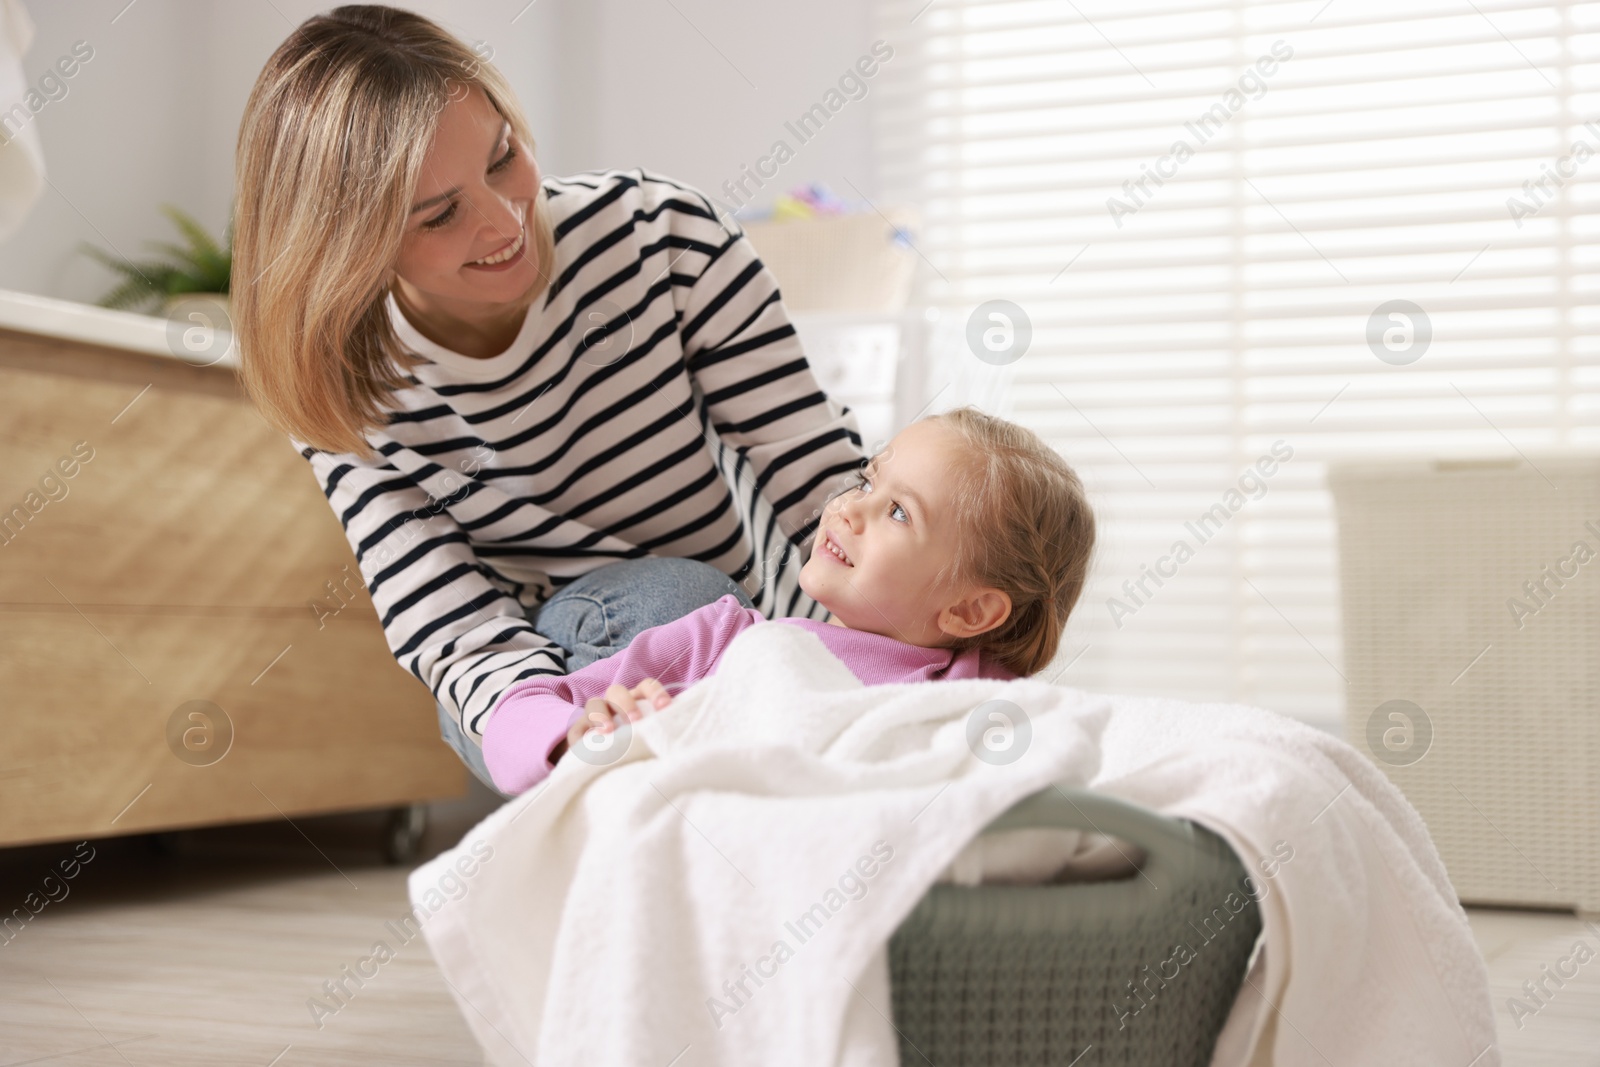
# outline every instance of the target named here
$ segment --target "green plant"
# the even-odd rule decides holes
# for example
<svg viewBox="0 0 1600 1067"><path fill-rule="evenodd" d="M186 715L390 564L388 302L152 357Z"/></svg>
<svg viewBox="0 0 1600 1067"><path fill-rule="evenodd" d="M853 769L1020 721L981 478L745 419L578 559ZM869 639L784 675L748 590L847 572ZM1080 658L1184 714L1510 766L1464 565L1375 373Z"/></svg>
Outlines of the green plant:
<svg viewBox="0 0 1600 1067"><path fill-rule="evenodd" d="M137 262L109 254L87 243L81 246L84 252L123 276L124 280L100 299L100 306L121 309L133 309L154 304L158 306L170 296L188 293L228 293L230 284L232 224L231 219L220 246L192 217L168 203L161 208L185 238L185 244L166 242L146 242L155 251L166 253L163 258Z"/></svg>

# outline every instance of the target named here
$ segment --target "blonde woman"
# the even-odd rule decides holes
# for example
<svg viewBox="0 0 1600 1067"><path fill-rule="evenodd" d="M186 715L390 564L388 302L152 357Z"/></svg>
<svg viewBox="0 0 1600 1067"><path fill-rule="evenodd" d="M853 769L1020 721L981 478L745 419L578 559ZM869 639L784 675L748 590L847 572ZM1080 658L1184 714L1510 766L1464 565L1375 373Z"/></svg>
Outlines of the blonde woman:
<svg viewBox="0 0 1600 1067"><path fill-rule="evenodd" d="M234 292L243 381L260 411L302 450L345 530L397 661L433 690L444 737L485 783L481 733L507 689L535 675L567 673L624 647L638 631L677 619L728 594L770 616L827 617L797 582L823 504L863 462L854 416L819 391L770 276L739 229L695 190L641 169L541 177L527 123L504 77L455 38L420 16L384 6L349 6L306 20L275 52L259 76L241 122L236 164Z"/></svg>

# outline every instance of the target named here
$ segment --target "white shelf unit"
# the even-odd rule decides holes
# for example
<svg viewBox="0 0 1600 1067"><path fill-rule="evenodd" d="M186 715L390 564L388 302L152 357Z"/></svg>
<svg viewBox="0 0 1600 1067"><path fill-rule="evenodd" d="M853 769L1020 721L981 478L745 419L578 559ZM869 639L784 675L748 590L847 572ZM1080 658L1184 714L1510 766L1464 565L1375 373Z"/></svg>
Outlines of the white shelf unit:
<svg viewBox="0 0 1600 1067"><path fill-rule="evenodd" d="M817 381L827 395L851 408L856 413L866 451L876 451L919 412L912 402L920 370L925 364L930 315L919 308L896 312L793 312L789 313Z"/></svg>

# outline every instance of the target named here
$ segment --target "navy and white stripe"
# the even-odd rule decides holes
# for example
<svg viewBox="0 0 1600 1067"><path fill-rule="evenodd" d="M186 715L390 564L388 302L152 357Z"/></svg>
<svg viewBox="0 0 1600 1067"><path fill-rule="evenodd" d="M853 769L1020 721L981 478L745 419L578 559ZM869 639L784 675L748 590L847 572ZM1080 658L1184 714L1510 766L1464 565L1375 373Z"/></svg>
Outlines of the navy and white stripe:
<svg viewBox="0 0 1600 1067"><path fill-rule="evenodd" d="M489 360L468 359L427 341L389 304L401 342L427 357L393 399L389 426L368 434L380 460L302 448L345 529L397 661L428 685L475 739L502 692L524 677L565 671L563 651L534 632L524 615L572 579L610 562L649 555L701 559L741 582L764 615L825 618L825 611L798 588L797 576L824 500L861 465L861 441L853 412L825 396L811 373L774 281L734 222L722 223L702 193L637 168L544 179L556 235L555 277L509 350Z"/></svg>

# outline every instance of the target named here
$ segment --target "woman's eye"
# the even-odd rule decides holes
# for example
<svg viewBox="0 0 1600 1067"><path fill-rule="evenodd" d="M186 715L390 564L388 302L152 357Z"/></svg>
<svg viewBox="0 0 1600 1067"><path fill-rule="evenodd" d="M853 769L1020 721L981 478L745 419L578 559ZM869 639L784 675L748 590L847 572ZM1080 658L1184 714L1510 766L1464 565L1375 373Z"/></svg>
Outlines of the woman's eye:
<svg viewBox="0 0 1600 1067"><path fill-rule="evenodd" d="M439 215L425 222L422 228L431 230L444 226L455 216L457 206L453 202L446 210ZM505 168L514 160L516 153L515 145L511 145L503 156L489 168L489 173L493 174Z"/></svg>
<svg viewBox="0 0 1600 1067"><path fill-rule="evenodd" d="M456 205L452 202L450 206L443 212L432 219L426 221L423 225L423 229L435 229L445 224L453 218L456 210Z"/></svg>

